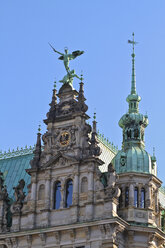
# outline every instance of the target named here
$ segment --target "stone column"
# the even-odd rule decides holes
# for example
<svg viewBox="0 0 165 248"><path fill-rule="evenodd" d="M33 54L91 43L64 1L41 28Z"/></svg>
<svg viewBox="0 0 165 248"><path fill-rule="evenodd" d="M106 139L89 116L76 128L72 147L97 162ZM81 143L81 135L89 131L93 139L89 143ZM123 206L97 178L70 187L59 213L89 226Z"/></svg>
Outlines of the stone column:
<svg viewBox="0 0 165 248"><path fill-rule="evenodd" d="M75 165L74 171L73 186L73 200L72 205L73 205L71 213L71 216L72 222L77 222L79 217L78 205L79 201L79 174L78 169L79 171L78 165Z"/></svg>
<svg viewBox="0 0 165 248"><path fill-rule="evenodd" d="M158 190L155 190L155 211L158 212L159 211L158 207L159 209L158 205L159 207L158 196Z"/></svg>
<svg viewBox="0 0 165 248"><path fill-rule="evenodd" d="M45 186L45 209L50 209L50 205L51 193L51 186L50 188L51 180L51 171L49 170L50 171L46 171L45 176L45 181L46 179Z"/></svg>
<svg viewBox="0 0 165 248"><path fill-rule="evenodd" d="M142 186L139 186L138 189L138 204L140 208L141 206L141 192Z"/></svg>
<svg viewBox="0 0 165 248"><path fill-rule="evenodd" d="M65 186L64 181L61 181L61 197L60 208L64 208L65 206L65 200L66 196L65 193Z"/></svg>
<svg viewBox="0 0 165 248"><path fill-rule="evenodd" d="M34 201L35 201L37 197L36 198L37 184L37 178L36 174L34 175L32 175L31 180L31 185L32 183L31 190L31 200Z"/></svg>
<svg viewBox="0 0 165 248"><path fill-rule="evenodd" d="M122 208L126 207L125 206L125 186L122 186Z"/></svg>
<svg viewBox="0 0 165 248"><path fill-rule="evenodd" d="M94 213L93 208L94 192L94 164L90 165L90 167L88 171L88 202L86 206L86 219L89 220L93 218L93 211Z"/></svg>
<svg viewBox="0 0 165 248"><path fill-rule="evenodd" d="M45 173L45 208L42 212L42 224L47 227L48 226L50 225L50 206L51 190L50 184L51 182L51 170L46 170Z"/></svg>
<svg viewBox="0 0 165 248"><path fill-rule="evenodd" d="M129 189L129 206L133 207L134 205L134 188L133 184L130 184Z"/></svg>
<svg viewBox="0 0 165 248"><path fill-rule="evenodd" d="M147 208L151 208L151 200L152 196L151 193L152 189L152 185L150 183L148 187L145 187L146 197L145 203Z"/></svg>
<svg viewBox="0 0 165 248"><path fill-rule="evenodd" d="M37 173L33 174L31 176L31 213L28 218L29 222L29 227L33 228L34 226L35 228L36 218L36 212L35 214L36 208L37 192Z"/></svg>
<svg viewBox="0 0 165 248"><path fill-rule="evenodd" d="M135 244L134 238L135 234L134 231L128 231L127 236L127 247L130 248L134 247L134 242Z"/></svg>
<svg viewBox="0 0 165 248"><path fill-rule="evenodd" d="M78 173L76 173L74 174L73 187L73 204L76 205L78 204L78 200L79 188L79 178Z"/></svg>

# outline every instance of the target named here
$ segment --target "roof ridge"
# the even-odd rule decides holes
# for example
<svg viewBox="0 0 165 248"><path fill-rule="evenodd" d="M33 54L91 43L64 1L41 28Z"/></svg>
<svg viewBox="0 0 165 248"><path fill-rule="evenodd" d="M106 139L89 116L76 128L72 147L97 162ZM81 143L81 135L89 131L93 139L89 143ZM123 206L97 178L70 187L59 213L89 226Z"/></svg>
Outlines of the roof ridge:
<svg viewBox="0 0 165 248"><path fill-rule="evenodd" d="M114 142L111 143L108 139L109 138L105 138L103 133L102 135L99 131L98 129L97 131L97 136L98 140L104 144L105 146L111 150L116 153L118 152L118 146L116 146L112 143Z"/></svg>
<svg viewBox="0 0 165 248"><path fill-rule="evenodd" d="M27 147L26 145L25 148L22 148L21 146L20 150L18 146L16 150L12 149L14 150L10 150L9 148L8 152L4 151L5 152L0 151L0 160L10 158L19 156L24 155L32 154L35 148L35 146L32 147L32 146Z"/></svg>

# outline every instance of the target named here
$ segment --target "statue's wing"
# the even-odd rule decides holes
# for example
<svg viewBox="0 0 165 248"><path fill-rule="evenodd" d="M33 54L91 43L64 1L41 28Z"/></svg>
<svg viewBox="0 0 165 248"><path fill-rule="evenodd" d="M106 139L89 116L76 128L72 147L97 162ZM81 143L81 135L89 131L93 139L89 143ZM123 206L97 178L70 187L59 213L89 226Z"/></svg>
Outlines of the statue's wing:
<svg viewBox="0 0 165 248"><path fill-rule="evenodd" d="M77 50L73 52L72 53L72 59L76 58L76 57L81 55L85 52L83 51Z"/></svg>
<svg viewBox="0 0 165 248"><path fill-rule="evenodd" d="M64 60L64 56L63 55L58 58L60 60Z"/></svg>

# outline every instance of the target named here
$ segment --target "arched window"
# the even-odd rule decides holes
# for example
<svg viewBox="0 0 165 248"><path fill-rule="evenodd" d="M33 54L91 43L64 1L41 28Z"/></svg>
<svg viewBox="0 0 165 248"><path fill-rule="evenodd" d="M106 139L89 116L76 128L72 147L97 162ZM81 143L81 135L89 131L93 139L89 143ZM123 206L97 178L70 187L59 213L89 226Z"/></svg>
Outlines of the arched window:
<svg viewBox="0 0 165 248"><path fill-rule="evenodd" d="M138 189L139 188L135 187L134 192L134 206L137 207L139 206L138 197L138 192L139 194Z"/></svg>
<svg viewBox="0 0 165 248"><path fill-rule="evenodd" d="M41 186L40 184L38 195L38 200L44 200L45 198L45 186L43 183Z"/></svg>
<svg viewBox="0 0 165 248"><path fill-rule="evenodd" d="M61 181L60 183L59 181L55 183L54 192L54 204L53 208L55 209L59 209L60 208L61 196Z"/></svg>
<svg viewBox="0 0 165 248"><path fill-rule="evenodd" d="M123 200L122 191L121 187L120 189L121 193L119 197L119 208L122 208Z"/></svg>
<svg viewBox="0 0 165 248"><path fill-rule="evenodd" d="M130 188L126 187L125 192L125 206L126 208L129 204L129 189Z"/></svg>
<svg viewBox="0 0 165 248"><path fill-rule="evenodd" d="M72 201L73 187L73 183L71 179L69 179L66 184L66 198L65 207L68 208L72 205Z"/></svg>
<svg viewBox="0 0 165 248"><path fill-rule="evenodd" d="M83 193L88 191L88 182L87 177L83 177L81 181L81 193Z"/></svg>
<svg viewBox="0 0 165 248"><path fill-rule="evenodd" d="M145 189L143 188L141 189L141 193L140 206L141 208L145 208Z"/></svg>

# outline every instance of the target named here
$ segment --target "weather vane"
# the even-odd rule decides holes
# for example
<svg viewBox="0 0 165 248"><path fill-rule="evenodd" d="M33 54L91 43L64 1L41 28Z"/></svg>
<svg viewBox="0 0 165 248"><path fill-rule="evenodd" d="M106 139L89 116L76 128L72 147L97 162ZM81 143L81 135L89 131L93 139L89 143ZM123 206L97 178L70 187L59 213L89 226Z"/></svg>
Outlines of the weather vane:
<svg viewBox="0 0 165 248"><path fill-rule="evenodd" d="M138 44L138 42L134 41L134 31L132 34L133 39L132 40L128 40L128 44L129 43L133 45L133 55L134 53L134 45Z"/></svg>

